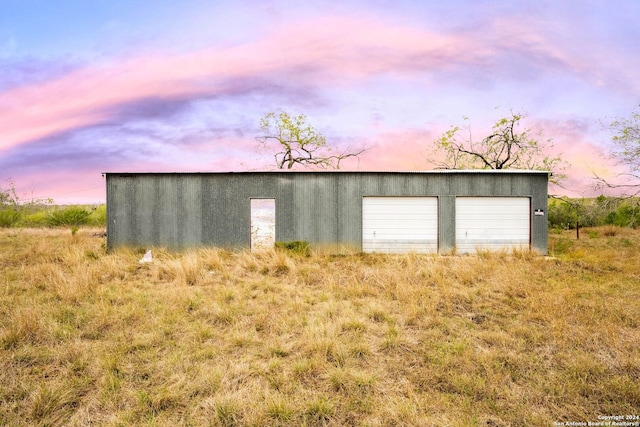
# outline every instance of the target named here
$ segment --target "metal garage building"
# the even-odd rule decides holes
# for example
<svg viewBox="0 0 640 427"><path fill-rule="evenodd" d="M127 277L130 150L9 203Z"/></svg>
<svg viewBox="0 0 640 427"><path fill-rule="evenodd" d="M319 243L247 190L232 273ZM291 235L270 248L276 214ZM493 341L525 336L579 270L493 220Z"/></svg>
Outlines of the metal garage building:
<svg viewBox="0 0 640 427"><path fill-rule="evenodd" d="M442 170L425 172L284 172L198 173L106 173L107 189L107 244L110 249L119 246L163 246L178 248L209 245L230 248L254 247L278 241L306 240L315 248L348 249L369 252L393 252L450 253L454 248L459 254L484 249L530 248L542 254L547 254L547 200L548 172L539 171L501 170Z"/></svg>

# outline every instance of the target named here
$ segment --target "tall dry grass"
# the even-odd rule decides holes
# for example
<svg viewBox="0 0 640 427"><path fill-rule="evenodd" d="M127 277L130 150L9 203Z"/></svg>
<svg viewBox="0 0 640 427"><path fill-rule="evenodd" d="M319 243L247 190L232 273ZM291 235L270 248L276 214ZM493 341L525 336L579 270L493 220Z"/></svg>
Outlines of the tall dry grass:
<svg viewBox="0 0 640 427"><path fill-rule="evenodd" d="M549 258L523 252L454 257L368 254L294 256L284 252L234 253L210 248L174 253L154 248L154 263L138 264L145 250L119 250L105 254L104 241L88 228L72 235L66 230L0 230L0 425L269 425L324 425L545 426L564 421L596 421L599 415L635 414L640 406L640 303L640 233L632 230L591 230L578 242L571 234L551 235Z"/></svg>

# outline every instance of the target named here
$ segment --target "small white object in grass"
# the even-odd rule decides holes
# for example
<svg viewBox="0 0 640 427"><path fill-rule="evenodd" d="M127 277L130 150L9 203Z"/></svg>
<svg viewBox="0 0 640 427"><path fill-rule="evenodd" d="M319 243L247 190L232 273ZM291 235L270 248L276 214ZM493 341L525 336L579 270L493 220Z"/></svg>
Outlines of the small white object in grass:
<svg viewBox="0 0 640 427"><path fill-rule="evenodd" d="M141 264L150 263L154 260L152 258L152 254L151 250L148 250L144 255L142 259L140 259L139 263Z"/></svg>

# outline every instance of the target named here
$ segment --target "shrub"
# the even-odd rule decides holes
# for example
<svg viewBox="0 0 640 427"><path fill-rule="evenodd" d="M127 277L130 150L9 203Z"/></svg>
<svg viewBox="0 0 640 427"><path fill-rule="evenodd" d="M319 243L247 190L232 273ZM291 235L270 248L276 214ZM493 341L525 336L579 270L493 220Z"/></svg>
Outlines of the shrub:
<svg viewBox="0 0 640 427"><path fill-rule="evenodd" d="M561 254L565 254L569 252L573 246L573 241L567 238L561 237L561 238L550 241L549 249L551 254L555 256Z"/></svg>
<svg viewBox="0 0 640 427"><path fill-rule="evenodd" d="M21 216L19 212L13 209L8 209L0 211L0 227L11 227L17 223Z"/></svg>
<svg viewBox="0 0 640 427"><path fill-rule="evenodd" d="M49 215L49 211L43 210L30 214L24 215L21 220L19 225L27 227L44 227L48 225Z"/></svg>
<svg viewBox="0 0 640 427"><path fill-rule="evenodd" d="M562 234L562 233L564 229L562 228L558 225L553 225L555 226L550 226L549 231L548 229L549 234Z"/></svg>
<svg viewBox="0 0 640 427"><path fill-rule="evenodd" d="M276 249L284 250L291 253L300 255L305 256L310 256L311 252L309 242L305 241L292 241L288 242L276 242L275 245Z"/></svg>
<svg viewBox="0 0 640 427"><path fill-rule="evenodd" d="M621 203L615 211L609 213L606 218L605 221L606 224L618 226L623 227L629 227L636 228L640 220L640 210L637 205L632 205L629 203Z"/></svg>
<svg viewBox="0 0 640 427"><path fill-rule="evenodd" d="M604 236L610 237L614 237L619 234L620 229L619 227L614 225L612 225L608 226L602 227L602 231Z"/></svg>
<svg viewBox="0 0 640 427"><path fill-rule="evenodd" d="M578 221L581 227L595 227L603 225L616 225L622 227L630 227L635 228L640 226L640 201L637 197L625 199L610 197L600 196L593 199L550 199L548 207L549 228L574 229Z"/></svg>
<svg viewBox="0 0 640 427"><path fill-rule="evenodd" d="M89 212L82 208L72 206L59 210L54 210L49 214L47 222L49 226L73 226L84 225L88 223L90 214Z"/></svg>
<svg viewBox="0 0 640 427"><path fill-rule="evenodd" d="M106 205L103 204L93 209L89 216L88 223L93 226L99 226L103 227L106 226Z"/></svg>
<svg viewBox="0 0 640 427"><path fill-rule="evenodd" d="M548 219L550 228L569 229L574 228L577 221L578 221L578 217L576 209L570 204L557 200L553 200L549 202L548 211Z"/></svg>

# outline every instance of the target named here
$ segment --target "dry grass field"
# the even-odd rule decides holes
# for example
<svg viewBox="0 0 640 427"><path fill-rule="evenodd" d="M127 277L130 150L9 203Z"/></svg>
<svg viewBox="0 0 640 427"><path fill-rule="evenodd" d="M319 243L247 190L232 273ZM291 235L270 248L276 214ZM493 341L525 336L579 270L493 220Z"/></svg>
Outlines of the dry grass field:
<svg viewBox="0 0 640 427"><path fill-rule="evenodd" d="M601 228L582 231L580 241L572 234L550 235L551 258L522 253L463 256L312 255L308 258L274 251L257 254L206 249L175 253L156 248L152 264L138 264L144 250L119 250L105 254L103 237L93 237L97 230L82 229L73 235L67 230L4 229L0 231L0 425L39 425L270 426L274 425L339 426L551 426L555 423L598 421L599 416L640 415L640 232L627 229Z"/></svg>

